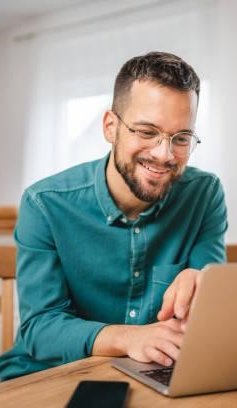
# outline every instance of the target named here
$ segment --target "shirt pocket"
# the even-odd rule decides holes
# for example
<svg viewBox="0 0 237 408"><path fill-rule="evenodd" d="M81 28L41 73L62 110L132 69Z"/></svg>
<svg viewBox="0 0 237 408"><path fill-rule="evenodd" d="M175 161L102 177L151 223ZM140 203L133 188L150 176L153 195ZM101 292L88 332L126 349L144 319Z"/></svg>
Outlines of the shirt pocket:
<svg viewBox="0 0 237 408"><path fill-rule="evenodd" d="M179 273L187 267L187 261L183 261L183 262L176 264L163 265L159 265L153 266L152 271L151 288L150 311L150 322L154 322L157 321L157 314L161 308L164 294L166 290L170 285Z"/></svg>

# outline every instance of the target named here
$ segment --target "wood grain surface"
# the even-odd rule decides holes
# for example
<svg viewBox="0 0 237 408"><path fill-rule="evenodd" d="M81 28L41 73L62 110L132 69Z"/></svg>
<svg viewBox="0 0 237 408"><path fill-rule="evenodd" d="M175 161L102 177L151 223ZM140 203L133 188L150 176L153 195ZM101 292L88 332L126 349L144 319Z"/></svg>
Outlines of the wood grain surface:
<svg viewBox="0 0 237 408"><path fill-rule="evenodd" d="M83 380L128 381L130 384L130 393L127 407L130 408L171 408L237 408L237 391L233 392L219 393L173 399L163 396L146 386L110 366L110 358L100 357L90 357L90 358L64 365L51 369L43 371L16 379L0 383L0 408L13 408L17 407L32 408L63 408L67 402L78 383Z"/></svg>

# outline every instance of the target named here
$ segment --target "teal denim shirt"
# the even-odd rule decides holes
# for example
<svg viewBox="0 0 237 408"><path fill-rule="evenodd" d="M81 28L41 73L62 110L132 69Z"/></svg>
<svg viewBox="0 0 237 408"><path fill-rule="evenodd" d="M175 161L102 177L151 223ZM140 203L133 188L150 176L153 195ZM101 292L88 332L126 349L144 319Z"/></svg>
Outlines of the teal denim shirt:
<svg viewBox="0 0 237 408"><path fill-rule="evenodd" d="M35 184L26 190L23 196L15 236L18 250L17 279L21 322L14 348L0 357L0 376L2 380L26 374L83 358L91 354L93 343L99 331L107 324L144 324L157 321L157 313L160 309L164 292L180 271L188 267L200 269L209 263L225 261L224 236L227 227L226 210L223 191L219 180L216 176L188 166L183 175L172 187L165 197L140 215L136 221L129 221L114 202L107 188L105 172L108 157L103 159L79 165Z"/></svg>

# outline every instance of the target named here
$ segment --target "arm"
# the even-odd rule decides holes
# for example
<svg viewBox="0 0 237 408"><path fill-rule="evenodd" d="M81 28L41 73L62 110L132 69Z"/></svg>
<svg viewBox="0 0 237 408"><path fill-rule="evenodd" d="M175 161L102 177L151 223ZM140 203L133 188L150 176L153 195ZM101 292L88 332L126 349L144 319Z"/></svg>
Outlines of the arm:
<svg viewBox="0 0 237 408"><path fill-rule="evenodd" d="M77 316L72 303L69 290L60 259L51 230L48 216L42 202L37 200L33 192L26 192L23 197L21 206L19 219L15 235L18 247L18 285L21 322L20 332L28 354L38 361L43 361L51 365L56 365L68 362L91 355L98 355L117 356L128 355L140 361L156 361L165 365L170 365L177 357L181 343L182 335L179 322L173 320L163 323L156 323L152 325L140 326L114 325L108 326L104 323L84 320Z"/></svg>
<svg viewBox="0 0 237 408"><path fill-rule="evenodd" d="M32 192L27 192L23 195L15 236L18 248L17 277L21 323L20 332L26 349L29 355L39 361L44 361L52 365L66 363L90 355L95 336L106 325L100 322L86 321L77 316L73 306L63 269L51 231L49 222L44 209Z"/></svg>
<svg viewBox="0 0 237 408"><path fill-rule="evenodd" d="M200 285L202 276L201 270L207 263L222 263L226 261L226 254L225 250L224 237L227 227L227 213L223 190L219 179L215 177L208 191L209 195L205 199L204 205L206 209L200 229L190 254L189 259L190 268L186 269L179 274L170 286L165 293L161 310L158 314L158 319L163 321L171 318L175 316L180 319L186 318L192 305L196 293Z"/></svg>
<svg viewBox="0 0 237 408"><path fill-rule="evenodd" d="M224 198L224 194L220 183L217 178L213 178L203 204L205 209L203 219L197 237L190 254L189 261L190 268L186 269L179 274L167 290L164 297L162 308L158 315L160 322L149 325L141 326L111 326L103 329L96 338L93 349L93 354L100 355L128 355L137 360L146 362L153 361L166 365L170 364L169 356L176 361L182 343L183 331L185 328L185 321L201 282L202 274L200 270L208 263L215 262L219 263L225 261L224 234L227 228L226 209ZM178 317L178 319L172 319L173 316Z"/></svg>
<svg viewBox="0 0 237 408"><path fill-rule="evenodd" d="M95 340L92 353L93 355L114 356L122 356L127 355L135 360L142 362L149 362L153 361L163 365L168 366L172 364L173 360L177 360L183 337L183 333L180 320L171 319L165 322L156 323L140 326L131 326L127 325L115 326L108 326L102 329Z"/></svg>

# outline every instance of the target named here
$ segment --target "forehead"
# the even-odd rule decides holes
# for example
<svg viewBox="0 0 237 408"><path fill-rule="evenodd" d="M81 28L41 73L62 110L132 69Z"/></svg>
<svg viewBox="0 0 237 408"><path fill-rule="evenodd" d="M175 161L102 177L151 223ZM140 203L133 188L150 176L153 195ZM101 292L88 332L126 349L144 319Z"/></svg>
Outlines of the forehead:
<svg viewBox="0 0 237 408"><path fill-rule="evenodd" d="M146 121L170 131L175 131L184 128L189 128L193 127L195 122L197 109L197 96L195 91L181 91L173 88L160 85L150 81L135 81L132 86L124 114L124 118L127 118L135 122L138 121Z"/></svg>

